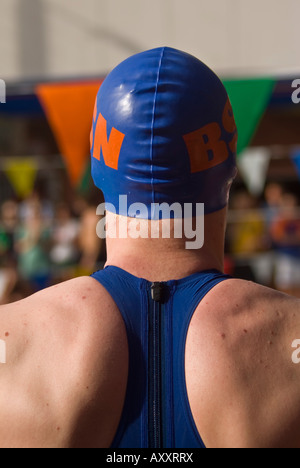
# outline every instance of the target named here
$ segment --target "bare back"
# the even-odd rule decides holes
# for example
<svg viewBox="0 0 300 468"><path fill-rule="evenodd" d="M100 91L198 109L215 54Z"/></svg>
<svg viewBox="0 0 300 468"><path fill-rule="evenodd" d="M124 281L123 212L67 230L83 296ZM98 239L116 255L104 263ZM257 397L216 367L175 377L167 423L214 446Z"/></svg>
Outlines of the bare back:
<svg viewBox="0 0 300 468"><path fill-rule="evenodd" d="M118 424L126 388L128 362L125 329L116 307L105 290L91 278L81 278L63 284L39 293L23 301L0 309L0 338L6 341L6 364L0 365L0 447L106 447L110 445Z"/></svg>
<svg viewBox="0 0 300 468"><path fill-rule="evenodd" d="M208 295L198 309L192 320L187 343L186 364L187 381L190 401L196 423L208 447L298 447L300 443L300 369L292 360L293 349L292 342L300 336L300 301L293 298L255 284L239 280L230 280L220 285Z"/></svg>
<svg viewBox="0 0 300 468"><path fill-rule="evenodd" d="M104 288L91 278L80 278L49 289L18 303L0 308L0 337L6 344L6 364L0 364L0 447L109 447L117 430L125 398L128 370L128 350L125 326L116 305ZM207 447L298 446L300 441L299 427L300 411L300 369L292 361L292 342L300 336L300 301L254 284L238 280L228 280L214 288L199 305L191 322L186 345L186 379L191 408L199 431Z"/></svg>

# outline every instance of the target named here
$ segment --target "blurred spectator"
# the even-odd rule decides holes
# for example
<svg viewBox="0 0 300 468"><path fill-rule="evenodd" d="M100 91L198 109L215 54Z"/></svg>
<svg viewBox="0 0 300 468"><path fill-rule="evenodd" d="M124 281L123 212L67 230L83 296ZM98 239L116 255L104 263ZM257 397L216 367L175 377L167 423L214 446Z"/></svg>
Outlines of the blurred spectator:
<svg viewBox="0 0 300 468"><path fill-rule="evenodd" d="M62 203L57 206L55 216L55 220L52 237L53 246L50 253L50 257L54 268L54 275L65 279L65 273L68 270L73 269L79 259L78 242L79 224L77 220L72 218L71 211L67 204Z"/></svg>
<svg viewBox="0 0 300 468"><path fill-rule="evenodd" d="M282 204L280 212L273 222L271 228L271 233L273 244L277 254L276 257L275 286L279 289L290 294L300 296L300 230L299 201L297 196L290 192L285 192L282 197Z"/></svg>
<svg viewBox="0 0 300 468"><path fill-rule="evenodd" d="M258 200L245 190L242 190L233 195L231 206L232 210L229 219L229 224L227 233L229 250L234 259L234 276L249 280L256 281L258 280L257 276L262 269L261 262L262 258L262 254L266 249L267 242L266 225L264 217L258 206Z"/></svg>
<svg viewBox="0 0 300 468"><path fill-rule="evenodd" d="M105 242L96 235L97 222L99 222L99 218L96 214L96 206L86 206L82 213L81 218L80 228L79 235L79 245L81 253L79 268L79 274L84 275L90 275L97 269L102 265L98 265L99 257L103 250Z"/></svg>
<svg viewBox="0 0 300 468"><path fill-rule="evenodd" d="M233 197L232 208L234 211L232 218L232 224L228 232L230 239L230 248L232 253L236 256L248 256L265 250L266 227L264 218L258 208L258 201L246 191L241 191Z"/></svg>
<svg viewBox="0 0 300 468"><path fill-rule="evenodd" d="M1 263L7 265L7 263L11 264L15 258L14 251L14 235L19 223L18 209L18 205L14 200L9 200L4 202L1 208L0 238L1 252Z"/></svg>
<svg viewBox="0 0 300 468"><path fill-rule="evenodd" d="M42 214L42 207L40 201L36 198L32 198L25 203L26 209L23 214L23 222L16 234L16 249L18 256L18 268L21 278L28 283L32 290L35 291L42 289L48 286L50 281L50 262L48 253L50 241L50 231L48 226L44 224L44 220Z"/></svg>
<svg viewBox="0 0 300 468"><path fill-rule="evenodd" d="M65 199L55 207L53 192L49 192L43 183L44 178L42 177L35 183L35 188L29 197L21 201L8 200L0 203L0 305L22 299L33 293L50 285L55 284L75 276L88 275L103 267L106 255L105 242L97 237L96 228L100 218L96 214L96 206L103 201L98 191L92 187L84 197L67 186L65 196L57 196L58 200Z"/></svg>
<svg viewBox="0 0 300 468"><path fill-rule="evenodd" d="M17 282L16 264L15 260L14 243L14 234L18 224L18 206L16 202L12 200L4 202L1 208L0 239L0 305L8 302L11 294Z"/></svg>
<svg viewBox="0 0 300 468"><path fill-rule="evenodd" d="M265 195L265 204L264 208L265 212L265 218L267 223L270 228L274 220L278 216L281 206L282 206L283 188L280 184L275 182L270 182L266 187L264 195Z"/></svg>
<svg viewBox="0 0 300 468"><path fill-rule="evenodd" d="M19 210L19 214L21 222L26 222L26 219L31 216L32 211L32 207L39 204L40 213L43 219L45 226L49 227L53 225L53 221L54 215L52 203L48 200L42 199L38 191L34 190L29 197L22 202L20 204Z"/></svg>

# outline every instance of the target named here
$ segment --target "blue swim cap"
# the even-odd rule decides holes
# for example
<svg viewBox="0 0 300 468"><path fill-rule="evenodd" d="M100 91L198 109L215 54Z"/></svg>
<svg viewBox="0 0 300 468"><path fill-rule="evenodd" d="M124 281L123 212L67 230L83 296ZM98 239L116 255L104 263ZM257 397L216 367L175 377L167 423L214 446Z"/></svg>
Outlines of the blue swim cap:
<svg viewBox="0 0 300 468"><path fill-rule="evenodd" d="M218 77L204 64L196 58L184 52L165 47L151 50L134 55L117 66L106 78L100 88L96 102L91 135L92 175L96 186L102 190L109 212L113 206L116 213L122 215L153 219L153 207L163 203L169 204L178 203L183 207L187 203L191 204L204 203L206 214L223 209L228 203L229 188L236 174L236 152L237 132L232 110L226 90ZM145 210L132 210L131 205L137 203L145 205ZM120 195L127 195L127 203L120 203Z"/></svg>

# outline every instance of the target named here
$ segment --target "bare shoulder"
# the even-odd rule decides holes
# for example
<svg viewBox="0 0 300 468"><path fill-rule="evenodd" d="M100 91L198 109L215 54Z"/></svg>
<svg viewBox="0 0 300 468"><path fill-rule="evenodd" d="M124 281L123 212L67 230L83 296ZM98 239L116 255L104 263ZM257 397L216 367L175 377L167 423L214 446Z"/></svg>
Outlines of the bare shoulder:
<svg viewBox="0 0 300 468"><path fill-rule="evenodd" d="M236 279L231 279L221 283L208 294L198 308L198 314L203 318L217 322L226 327L226 323L238 326L239 323L243 328L245 334L244 325L272 326L281 326L285 323L284 330L289 326L294 327L298 321L300 326L300 300L277 291L252 282Z"/></svg>
<svg viewBox="0 0 300 468"><path fill-rule="evenodd" d="M267 368L268 359L275 364L290 363L292 344L295 339L300 338L300 300L277 291L251 282L235 279L222 282L206 296L196 312L194 322L200 324L215 345L216 349L220 349L223 356L246 365L256 373L260 363L259 368Z"/></svg>
<svg viewBox="0 0 300 468"><path fill-rule="evenodd" d="M300 337L300 300L266 287L251 282L235 279L231 279L221 283L213 289L209 293L199 305L191 324L191 329L196 333L201 333L205 331L206 340L216 344L216 349L219 349L218 343L222 343L222 354L225 348L229 354L239 350L239 357L244 347L247 351L249 345L254 341L257 350L262 349L267 345L272 349L284 343L290 354L290 346L293 340L297 338L297 332Z"/></svg>
<svg viewBox="0 0 300 468"><path fill-rule="evenodd" d="M91 327L96 333L102 329L107 318L108 324L120 318L115 304L105 289L93 279L89 277L82 277L65 282L44 290L16 303L0 307L0 338L8 337L12 339L16 336L37 335L37 337L43 337L43 333L51 335L51 330L59 334L61 330L64 336L64 343L72 339L72 335L78 333L84 335L84 329Z"/></svg>
<svg viewBox="0 0 300 468"><path fill-rule="evenodd" d="M250 282L232 279L220 284L207 295L199 306L192 320L187 345L187 381L192 409L200 432L208 446L259 447L300 446L300 433L298 429L300 422L300 366L295 365L292 360L293 350L292 346L295 339L300 338L300 300Z"/></svg>
<svg viewBox="0 0 300 468"><path fill-rule="evenodd" d="M22 301L0 308L0 337L6 348L6 363L0 366L0 446L86 446L91 444L108 446L119 417L118 412L123 401L122 391L126 383L126 364L127 345L125 328L117 307L105 289L92 278L82 277L58 285L38 293ZM89 419L89 411L99 415L98 423L92 415L92 423ZM112 415L110 427L106 420L110 409ZM104 420L107 428L107 433L101 433ZM9 422L10 431L3 425L3 421ZM84 421L81 425L77 419L82 417ZM121 391L120 395L116 393L116 388Z"/></svg>

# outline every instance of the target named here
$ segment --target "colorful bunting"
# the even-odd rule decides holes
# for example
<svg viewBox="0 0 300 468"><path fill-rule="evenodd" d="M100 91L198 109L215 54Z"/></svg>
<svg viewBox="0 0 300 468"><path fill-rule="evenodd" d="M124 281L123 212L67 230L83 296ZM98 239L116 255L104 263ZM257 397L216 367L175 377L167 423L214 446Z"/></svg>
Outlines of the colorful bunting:
<svg viewBox="0 0 300 468"><path fill-rule="evenodd" d="M74 187L78 187L84 174L85 169L89 159L89 142L93 111L96 97L98 91L102 81L98 81L77 83L60 83L39 85L36 89L37 94L43 106L49 122L66 165L70 179Z"/></svg>
<svg viewBox="0 0 300 468"><path fill-rule="evenodd" d="M56 83L39 85L36 90L39 99L43 106L63 157L72 183L74 187L80 186L82 180L86 181L86 169L89 158L89 137L95 98L102 81L87 82ZM276 81L268 78L255 78L253 79L223 80L231 101L239 133L238 150L239 155L248 147L264 113Z"/></svg>
<svg viewBox="0 0 300 468"><path fill-rule="evenodd" d="M4 161L3 169L15 192L18 197L23 199L29 196L33 191L37 173L38 169L37 163L34 158L10 158Z"/></svg>
<svg viewBox="0 0 300 468"><path fill-rule="evenodd" d="M250 193L254 196L260 196L263 194L267 177L270 162L271 158L271 150L266 147L255 147L246 149L242 152L238 160L238 165L240 173Z"/></svg>
<svg viewBox="0 0 300 468"><path fill-rule="evenodd" d="M276 82L275 80L266 78L265 79L253 78L255 79L224 80L224 84L230 98L233 109L238 130L238 154L241 154L244 149L249 145L263 115L267 106Z"/></svg>

